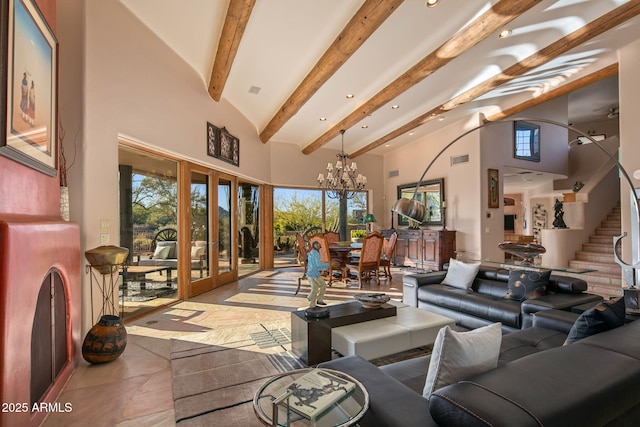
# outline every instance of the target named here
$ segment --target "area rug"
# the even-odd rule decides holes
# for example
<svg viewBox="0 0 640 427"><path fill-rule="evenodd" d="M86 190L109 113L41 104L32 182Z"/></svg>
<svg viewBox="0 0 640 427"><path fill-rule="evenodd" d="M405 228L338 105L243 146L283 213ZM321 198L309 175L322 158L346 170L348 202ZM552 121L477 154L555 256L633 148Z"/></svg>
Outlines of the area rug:
<svg viewBox="0 0 640 427"><path fill-rule="evenodd" d="M291 337L288 321L278 322L243 325L215 330L210 332L194 334L171 340L171 366L176 425L182 427L221 425L230 426L261 426L253 410L253 395L270 377L286 371L306 367L291 351ZM378 366L425 355L431 353L431 346L425 346L370 361ZM332 358L342 357L334 352Z"/></svg>
<svg viewBox="0 0 640 427"><path fill-rule="evenodd" d="M171 362L173 395L177 426L185 427L218 425L233 426L262 426L253 411L253 396L263 383L276 374L290 370L305 367L291 352L291 340L288 322L243 325L185 336L171 341Z"/></svg>

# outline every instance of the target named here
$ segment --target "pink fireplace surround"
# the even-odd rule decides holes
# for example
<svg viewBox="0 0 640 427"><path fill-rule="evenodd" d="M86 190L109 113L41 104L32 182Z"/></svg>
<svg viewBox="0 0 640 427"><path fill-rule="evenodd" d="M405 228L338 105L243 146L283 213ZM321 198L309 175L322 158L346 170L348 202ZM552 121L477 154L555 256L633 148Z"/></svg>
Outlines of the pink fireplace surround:
<svg viewBox="0 0 640 427"><path fill-rule="evenodd" d="M62 278L64 290L64 303L66 311L66 362L40 401L53 403L78 364L80 352L81 334L81 292L80 288L81 258L79 247L79 228L77 224L63 221L58 218L26 215L0 214L0 347L2 351L0 362L0 401L4 403L30 404L31 365L31 340L37 301L41 286L52 270ZM0 412L0 425L15 426L38 426L47 414L45 412Z"/></svg>

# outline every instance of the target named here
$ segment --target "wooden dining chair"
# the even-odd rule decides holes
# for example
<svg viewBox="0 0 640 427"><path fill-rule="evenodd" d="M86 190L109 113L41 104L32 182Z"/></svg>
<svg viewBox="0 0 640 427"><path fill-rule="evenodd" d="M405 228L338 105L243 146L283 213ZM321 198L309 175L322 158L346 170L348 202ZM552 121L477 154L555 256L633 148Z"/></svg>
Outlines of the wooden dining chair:
<svg viewBox="0 0 640 427"><path fill-rule="evenodd" d="M340 241L340 234L336 232L332 231L327 231L329 232L325 232L324 235L326 237L329 244L329 245L334 244Z"/></svg>
<svg viewBox="0 0 640 427"><path fill-rule="evenodd" d="M309 237L309 247L312 247L313 242L318 241L320 244L320 248L319 250L320 254L321 262L325 262L329 264L328 275L328 281L327 283L330 288L333 278L333 270L336 262L332 262L329 246L329 243L326 236L322 234L316 234Z"/></svg>
<svg viewBox="0 0 640 427"><path fill-rule="evenodd" d="M296 235L296 240L298 248L298 259L299 263L303 266L303 275L298 278L298 284L297 289L294 295L296 295L299 293L301 286L301 281L306 279L307 271L307 255L308 253L306 243L302 234L298 233Z"/></svg>
<svg viewBox="0 0 640 427"><path fill-rule="evenodd" d="M379 232L372 232L363 239L362 248L357 263L349 264L357 267L358 272L359 288L362 289L362 281L365 277L369 280L371 271L375 273L377 282L379 285L379 276L378 272L380 267L380 260L383 246L384 238Z"/></svg>
<svg viewBox="0 0 640 427"><path fill-rule="evenodd" d="M391 280L392 278L390 267L394 256L395 248L398 235L395 231L389 239L384 241L382 254L380 260L380 266L381 270L378 274L382 277L384 277Z"/></svg>

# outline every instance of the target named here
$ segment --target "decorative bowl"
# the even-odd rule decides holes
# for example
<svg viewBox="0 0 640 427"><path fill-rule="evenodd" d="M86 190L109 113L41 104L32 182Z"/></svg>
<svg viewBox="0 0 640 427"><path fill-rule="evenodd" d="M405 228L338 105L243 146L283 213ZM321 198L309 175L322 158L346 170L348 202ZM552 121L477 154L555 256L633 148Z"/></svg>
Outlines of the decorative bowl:
<svg viewBox="0 0 640 427"><path fill-rule="evenodd" d="M354 298L361 303L364 308L369 309L375 309L379 308L384 304L388 302L392 298L384 293L377 293L375 294L369 294L355 295Z"/></svg>
<svg viewBox="0 0 640 427"><path fill-rule="evenodd" d="M534 263L533 259L537 256L546 252L546 249L542 246L538 244L533 243L507 242L503 242L497 246L503 251L521 258L523 263L529 265L533 265Z"/></svg>
<svg viewBox="0 0 640 427"><path fill-rule="evenodd" d="M129 250L126 248L113 245L108 245L104 246L101 246L85 251L85 256L91 265L91 266L95 268L102 274L109 274L113 271L113 267L124 263L128 256Z"/></svg>
<svg viewBox="0 0 640 427"><path fill-rule="evenodd" d="M350 241L340 241L336 242L336 244L341 247L348 247L350 246L352 242Z"/></svg>

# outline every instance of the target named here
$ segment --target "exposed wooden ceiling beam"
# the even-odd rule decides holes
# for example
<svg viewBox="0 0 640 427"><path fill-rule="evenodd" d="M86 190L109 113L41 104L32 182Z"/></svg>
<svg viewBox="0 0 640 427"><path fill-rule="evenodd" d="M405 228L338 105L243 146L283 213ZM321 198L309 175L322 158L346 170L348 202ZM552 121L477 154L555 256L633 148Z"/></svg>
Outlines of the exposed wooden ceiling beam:
<svg viewBox="0 0 640 427"><path fill-rule="evenodd" d="M640 0L631 0L579 29L542 49L536 53L509 67L502 72L441 105L431 110L362 148L349 155L354 158L386 143L409 131L414 129L442 114L491 91L515 78L519 77L599 35L640 14Z"/></svg>
<svg viewBox="0 0 640 427"><path fill-rule="evenodd" d="M281 129L283 125L297 113L302 107L321 87L361 46L396 9L405 0L366 0L335 40L292 94L284 103L260 134L260 140L264 143L268 142L271 137Z"/></svg>
<svg viewBox="0 0 640 427"><path fill-rule="evenodd" d="M221 97L241 40L256 0L230 0L226 16L211 73L208 89L209 94L216 102L220 101Z"/></svg>
<svg viewBox="0 0 640 427"><path fill-rule="evenodd" d="M538 96L529 100L509 108L507 108L502 111L484 119L484 123L501 120L532 108L536 106L556 98L563 96L607 78L618 74L618 64L614 63L604 68Z"/></svg>
<svg viewBox="0 0 640 427"><path fill-rule="evenodd" d="M501 0L439 47L424 58L354 111L302 150L303 154L309 154L320 148L339 134L341 129L348 129L370 114L389 102L439 69L514 19L534 6L540 3L540 0Z"/></svg>

